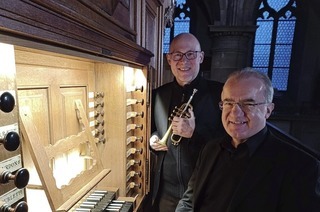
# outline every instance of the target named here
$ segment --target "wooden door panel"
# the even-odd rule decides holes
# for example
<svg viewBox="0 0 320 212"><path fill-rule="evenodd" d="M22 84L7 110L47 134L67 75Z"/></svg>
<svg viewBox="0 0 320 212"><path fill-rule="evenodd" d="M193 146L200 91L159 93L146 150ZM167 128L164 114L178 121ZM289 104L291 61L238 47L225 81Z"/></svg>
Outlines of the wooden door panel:
<svg viewBox="0 0 320 212"><path fill-rule="evenodd" d="M48 98L48 88L19 88L18 93L19 105L20 111L29 108L32 111L34 118L35 125L38 126L37 129L39 134L42 139L41 140L42 145L49 145L49 141L51 140L50 135L49 109Z"/></svg>
<svg viewBox="0 0 320 212"><path fill-rule="evenodd" d="M59 114L61 117L60 122L62 127L63 133L66 136L74 135L80 132L81 131L78 119L76 114L75 107L75 100L80 99L82 102L85 109L86 109L86 105L85 105L87 98L87 87L85 86L74 87L70 86L71 87L62 87L60 88L61 100L61 113Z"/></svg>
<svg viewBox="0 0 320 212"><path fill-rule="evenodd" d="M43 145L46 146L55 144L58 140L72 135L76 135L82 130L78 120L75 108L75 100L81 100L85 110L87 109L88 101L88 93L94 91L94 62L79 60L79 58L72 58L54 54L21 48L17 48L16 55L18 97L20 112L28 107L31 112L35 126L36 126ZM74 177L87 167L91 163L86 159L79 160L74 159L86 151L86 147L79 146L79 150L71 151L59 155L49 162L54 171L55 178L57 186L67 185L70 179ZM40 180L27 149L24 147L24 160L30 172L30 185L41 185ZM79 161L76 165L75 161ZM76 171L73 167L77 167Z"/></svg>

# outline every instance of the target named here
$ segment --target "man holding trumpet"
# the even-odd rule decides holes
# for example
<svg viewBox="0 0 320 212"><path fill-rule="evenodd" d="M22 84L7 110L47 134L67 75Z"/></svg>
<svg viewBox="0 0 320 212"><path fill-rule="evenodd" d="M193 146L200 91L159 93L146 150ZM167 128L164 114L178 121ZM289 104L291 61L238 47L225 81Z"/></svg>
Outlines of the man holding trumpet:
<svg viewBox="0 0 320 212"><path fill-rule="evenodd" d="M168 212L174 211L186 188L196 162L200 150L207 140L225 134L221 122L221 112L218 106L223 84L218 82L210 81L203 78L199 75L200 66L204 58L204 53L201 49L200 44L196 37L189 33L183 33L176 36L173 40L170 46L169 53L166 55L168 63L174 76L174 80L154 90L152 96L152 135L150 139L150 147L155 156L154 159L154 168L151 177L151 184L153 181L152 196L152 211L159 212L163 211Z"/></svg>

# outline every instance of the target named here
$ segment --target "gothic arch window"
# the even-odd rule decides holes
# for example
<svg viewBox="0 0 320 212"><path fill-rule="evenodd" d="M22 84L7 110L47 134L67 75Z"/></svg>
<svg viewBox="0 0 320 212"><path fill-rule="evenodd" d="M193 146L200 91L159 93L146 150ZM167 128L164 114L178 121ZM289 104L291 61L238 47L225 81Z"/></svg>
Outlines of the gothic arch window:
<svg viewBox="0 0 320 212"><path fill-rule="evenodd" d="M169 46L172 39L177 35L183 32L189 32L190 26L190 7L187 0L175 0L174 6L175 4L174 13L174 19L173 24L171 27L170 25L165 27L163 47L163 52L168 54L169 50Z"/></svg>
<svg viewBox="0 0 320 212"><path fill-rule="evenodd" d="M256 33L253 57L253 67L267 74L272 81L274 88L279 91L286 91L287 89L290 67L291 53L294 36L296 20L296 0L262 0L258 12L257 24L258 26Z"/></svg>

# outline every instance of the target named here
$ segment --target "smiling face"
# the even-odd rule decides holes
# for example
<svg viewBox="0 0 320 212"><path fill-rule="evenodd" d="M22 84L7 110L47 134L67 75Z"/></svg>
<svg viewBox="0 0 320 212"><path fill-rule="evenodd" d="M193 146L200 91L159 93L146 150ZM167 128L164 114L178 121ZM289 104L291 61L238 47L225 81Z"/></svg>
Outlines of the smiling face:
<svg viewBox="0 0 320 212"><path fill-rule="evenodd" d="M187 52L194 51L198 51L196 58L191 60L187 59L185 55L178 61L174 61L171 54L166 55L169 66L170 65L172 72L176 79L179 85L183 86L192 82L196 78L198 74L200 69L200 65L203 61L204 56L204 52L201 51L199 41L191 34L180 34L173 40L170 46L170 53L181 53L183 54Z"/></svg>
<svg viewBox="0 0 320 212"><path fill-rule="evenodd" d="M274 107L274 103L265 103L267 104L262 104L251 107L249 110L243 110L237 103L232 107L224 107L222 110L222 122L225 129L227 133L231 136L233 140L233 144L235 147L239 144L245 141L250 137L254 135L264 128L266 124L266 119L270 116L272 111ZM230 78L225 84L221 96L221 100L224 101L240 103L257 103L266 102L265 91L265 87L261 80L253 77L247 78Z"/></svg>

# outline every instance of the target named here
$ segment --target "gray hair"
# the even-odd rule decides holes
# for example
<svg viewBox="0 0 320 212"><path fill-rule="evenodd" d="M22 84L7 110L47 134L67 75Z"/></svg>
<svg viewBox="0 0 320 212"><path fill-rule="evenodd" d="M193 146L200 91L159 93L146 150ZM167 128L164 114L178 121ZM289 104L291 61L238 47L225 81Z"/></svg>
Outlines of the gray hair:
<svg viewBox="0 0 320 212"><path fill-rule="evenodd" d="M243 69L238 71L236 71L231 73L228 78L227 81L231 79L243 79L251 77L261 80L265 87L265 96L267 103L271 103L273 101L274 89L271 81L267 75L254 69L250 67L247 67Z"/></svg>

